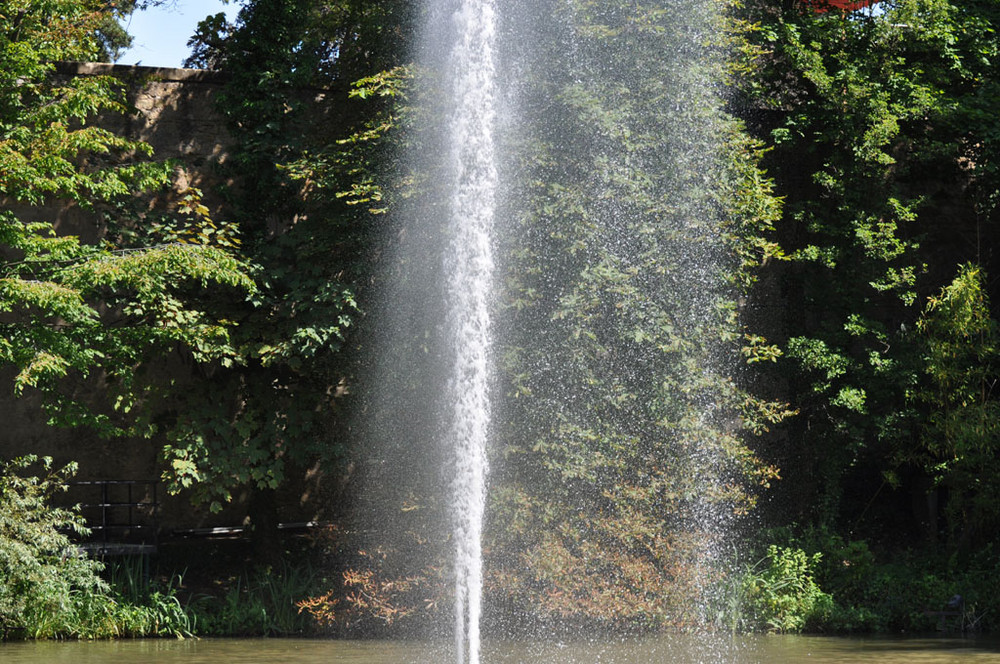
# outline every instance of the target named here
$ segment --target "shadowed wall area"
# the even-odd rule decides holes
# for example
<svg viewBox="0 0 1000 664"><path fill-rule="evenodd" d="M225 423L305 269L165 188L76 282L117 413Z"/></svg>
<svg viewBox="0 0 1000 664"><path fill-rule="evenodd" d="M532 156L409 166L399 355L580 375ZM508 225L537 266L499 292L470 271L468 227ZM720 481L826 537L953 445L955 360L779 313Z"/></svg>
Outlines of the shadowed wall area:
<svg viewBox="0 0 1000 664"><path fill-rule="evenodd" d="M87 210L72 201L58 200L42 206L25 206L3 201L3 207L14 211L23 221L52 221L59 235L76 235L88 243L101 238L117 239L110 234L127 232L128 225L152 223L155 214L162 212L176 213L180 201L195 189L201 191L199 198L217 219L226 216L226 201L236 189L233 178L226 173L227 146L232 142L224 119L217 111L215 101L227 78L223 73L205 70L113 65L101 63L64 62L56 65L57 78L112 76L127 84L127 100L133 112L126 114L101 114L98 125L118 135L144 141L153 147L152 160L172 162L174 175L170 186L120 202L117 206ZM162 440L104 440L86 428L57 428L48 426L38 395L27 392L19 399L6 390L0 396L0 408L4 425L0 431L0 458L10 458L30 453L53 458L58 465L76 460L80 467L76 480L151 480L160 477ZM244 492L234 492L232 504L218 514L192 507L188 495L169 496L161 484L157 497L160 503L160 526L165 534L175 529L239 525L245 521L249 496ZM322 506L329 503L329 496L321 500L321 474L317 467L295 469L295 480L285 483L290 487L279 495L279 518L286 522L310 521L322 517ZM151 370L172 378L190 380L193 365L179 352ZM0 379L9 387L16 371L7 367L0 372ZM70 500L89 500L89 496L70 496ZM144 493L135 500L152 500ZM101 159L90 154L82 159ZM313 95L321 103L323 94Z"/></svg>

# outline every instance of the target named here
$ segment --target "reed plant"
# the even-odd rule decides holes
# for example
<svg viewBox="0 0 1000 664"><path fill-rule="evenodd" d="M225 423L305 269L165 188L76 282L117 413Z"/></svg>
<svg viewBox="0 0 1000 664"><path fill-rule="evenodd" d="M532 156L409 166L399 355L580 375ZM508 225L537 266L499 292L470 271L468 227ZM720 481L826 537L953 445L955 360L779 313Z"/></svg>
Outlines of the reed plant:
<svg viewBox="0 0 1000 664"><path fill-rule="evenodd" d="M300 635L310 632L314 623L309 615L298 608L298 603L310 596L320 582L312 564L294 565L283 561L277 568L272 566L262 567L231 576L218 594L202 594L192 599L188 605L189 613L200 635L221 636L259 636Z"/></svg>
<svg viewBox="0 0 1000 664"><path fill-rule="evenodd" d="M187 610L178 597L179 590L183 585L183 575L175 573L165 581L150 577L148 558L141 556L123 556L107 566L106 575L114 597L113 622L116 637L147 636L171 636L180 638L194 634L194 624Z"/></svg>

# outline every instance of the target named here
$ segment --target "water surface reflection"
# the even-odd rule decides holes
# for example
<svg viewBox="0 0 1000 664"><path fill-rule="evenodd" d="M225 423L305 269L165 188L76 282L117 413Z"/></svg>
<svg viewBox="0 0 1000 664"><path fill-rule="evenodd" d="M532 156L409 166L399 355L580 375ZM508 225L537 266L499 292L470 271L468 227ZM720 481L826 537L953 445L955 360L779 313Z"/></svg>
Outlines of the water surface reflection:
<svg viewBox="0 0 1000 664"><path fill-rule="evenodd" d="M776 662L843 663L870 662L879 663L934 664L993 662L1000 663L1000 640L940 638L910 639L767 636L726 638L692 635L674 635L655 638L614 642L561 642L540 643L484 642L483 664L585 664L718 663L751 664ZM451 643L430 644L409 642L312 640L302 639L204 639L200 640L145 640L106 642L53 642L0 644L0 662L7 664L123 664L127 663L182 664L439 664L454 661Z"/></svg>

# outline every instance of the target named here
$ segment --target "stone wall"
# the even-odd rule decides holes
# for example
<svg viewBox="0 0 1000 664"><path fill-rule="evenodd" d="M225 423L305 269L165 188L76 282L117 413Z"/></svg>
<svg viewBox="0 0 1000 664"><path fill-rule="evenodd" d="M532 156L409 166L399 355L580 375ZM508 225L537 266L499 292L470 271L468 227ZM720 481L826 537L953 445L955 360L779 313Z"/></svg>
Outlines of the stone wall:
<svg viewBox="0 0 1000 664"><path fill-rule="evenodd" d="M184 165L177 172L174 190L179 192L189 186L200 187L210 199L220 185L231 184L221 178L219 166L226 161L226 147L230 142L224 122L215 109L214 99L225 83L226 77L217 71L113 65L100 63L62 63L57 71L62 76L84 76L107 75L114 76L127 84L128 100L136 110L132 114L101 117L101 124L116 133L144 141L152 146L156 160L177 160ZM156 204L164 204L163 200L155 199Z"/></svg>
<svg viewBox="0 0 1000 664"><path fill-rule="evenodd" d="M91 63L62 63L56 71L59 76L113 75L126 83L134 114L102 116L100 123L110 130L151 144L156 160L177 159L179 163L173 187L141 201L149 207L171 207L176 197L188 187L197 187L204 192L204 201L214 212L221 204L220 188L233 184L223 177L219 168L226 160L226 147L229 142L224 123L214 108L214 98L226 80L221 74L212 71L128 66ZM0 413L4 426L0 428L0 458L9 458L29 453L52 456L58 464L76 460L80 465L79 480L123 479L146 480L158 478L157 443L149 441L105 441L86 430L55 429L47 426L37 400L29 396L19 399L0 397ZM239 524L245 519L247 495L236 495L232 507L217 515L192 508L185 497L166 497L161 487L159 495L162 505L161 522L165 530ZM72 204L56 202L46 207L17 209L22 218L54 221L59 232L76 234L88 240L100 235L101 229L94 216ZM306 497L317 495L317 469L312 469L283 497L280 518L286 521L303 521L322 517L322 506ZM12 372L0 370L0 385L11 386Z"/></svg>

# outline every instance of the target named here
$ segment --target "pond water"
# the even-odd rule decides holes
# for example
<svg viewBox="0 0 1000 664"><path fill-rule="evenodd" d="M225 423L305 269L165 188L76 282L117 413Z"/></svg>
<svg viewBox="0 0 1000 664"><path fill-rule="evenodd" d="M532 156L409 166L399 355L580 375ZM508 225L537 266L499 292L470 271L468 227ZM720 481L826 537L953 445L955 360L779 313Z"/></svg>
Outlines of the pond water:
<svg viewBox="0 0 1000 664"><path fill-rule="evenodd" d="M907 639L768 636L725 638L685 635L673 635L659 638L595 643L552 642L540 643L484 642L482 656L483 664L579 664L722 663L749 664L773 662L846 663L956 663L1000 662L1000 641L936 637ZM33 642L0 644L0 661L4 664L147 664L272 664L446 664L454 660L449 644L425 644L404 642L277 639L191 639L187 640L144 640L105 642Z"/></svg>

